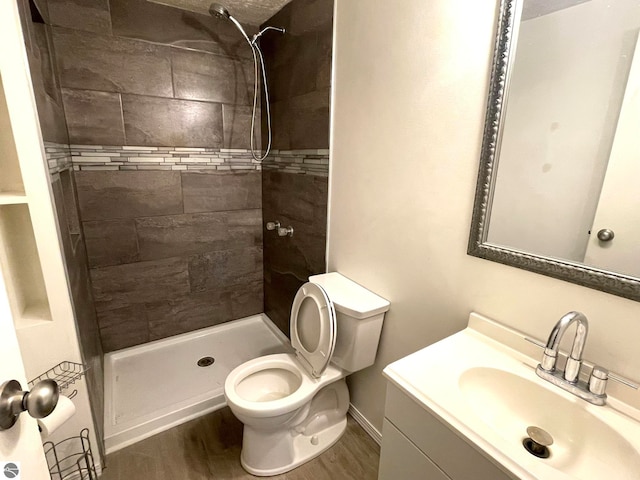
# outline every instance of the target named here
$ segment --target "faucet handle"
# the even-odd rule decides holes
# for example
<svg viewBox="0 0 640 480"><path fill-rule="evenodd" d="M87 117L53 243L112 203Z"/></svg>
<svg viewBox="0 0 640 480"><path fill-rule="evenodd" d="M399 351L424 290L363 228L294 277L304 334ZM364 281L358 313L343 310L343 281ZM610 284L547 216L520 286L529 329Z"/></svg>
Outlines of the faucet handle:
<svg viewBox="0 0 640 480"><path fill-rule="evenodd" d="M610 371L605 368L598 366L594 366L589 381L589 388L590 392L599 395L604 395L607 383L609 378L624 385L637 390L640 387L632 381Z"/></svg>

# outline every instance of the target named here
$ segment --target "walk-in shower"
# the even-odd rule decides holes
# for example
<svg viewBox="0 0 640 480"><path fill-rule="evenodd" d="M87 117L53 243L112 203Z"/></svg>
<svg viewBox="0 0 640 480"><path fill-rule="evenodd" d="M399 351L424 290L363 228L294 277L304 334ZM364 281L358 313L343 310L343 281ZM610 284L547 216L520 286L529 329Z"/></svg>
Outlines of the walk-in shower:
<svg viewBox="0 0 640 480"><path fill-rule="evenodd" d="M260 49L258 42L259 37L269 30L274 30L284 34L286 29L276 27L268 26L264 28L250 38L242 26L229 12L225 7L217 3L212 3L209 8L209 13L213 16L227 19L235 25L247 42L251 48L254 62L254 91L250 135L250 144L252 156L256 161L261 162L267 157L271 149L272 135L271 117L266 72L263 55ZM256 155L255 140L255 132L258 97L258 84L260 80L259 76L262 76L262 82L265 98L265 102L268 136L268 144L263 155L259 150Z"/></svg>

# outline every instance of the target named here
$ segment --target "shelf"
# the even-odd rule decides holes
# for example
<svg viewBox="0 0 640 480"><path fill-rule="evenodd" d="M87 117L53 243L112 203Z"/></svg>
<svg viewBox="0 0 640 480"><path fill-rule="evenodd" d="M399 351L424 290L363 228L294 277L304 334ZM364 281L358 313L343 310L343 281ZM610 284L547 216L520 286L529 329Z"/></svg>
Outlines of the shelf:
<svg viewBox="0 0 640 480"><path fill-rule="evenodd" d="M27 204L27 198L24 192L15 191L11 192L5 192L0 192L0 205Z"/></svg>
<svg viewBox="0 0 640 480"><path fill-rule="evenodd" d="M53 379L58 385L60 390L63 390L73 384L83 376L89 368L83 364L67 361L63 361L37 377L28 382L30 390L37 382L47 379Z"/></svg>
<svg viewBox="0 0 640 480"><path fill-rule="evenodd" d="M0 262L4 274L16 330L52 320L45 287L43 274L37 249L28 204L7 204L0 206Z"/></svg>

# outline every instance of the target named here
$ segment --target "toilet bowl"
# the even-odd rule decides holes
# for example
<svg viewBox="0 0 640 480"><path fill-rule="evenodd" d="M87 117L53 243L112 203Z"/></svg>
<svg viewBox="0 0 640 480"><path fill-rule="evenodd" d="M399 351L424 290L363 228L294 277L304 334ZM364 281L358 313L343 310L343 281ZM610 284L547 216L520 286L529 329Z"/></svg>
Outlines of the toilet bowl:
<svg viewBox="0 0 640 480"><path fill-rule="evenodd" d="M298 290L291 309L291 344L295 353L273 354L250 360L231 371L226 380L224 388L228 406L237 418L244 424L241 464L249 473L260 476L271 476L286 472L310 460L330 447L340 438L346 427L346 415L349 405L349 395L345 380L346 375L372 364L375 357L384 315L390 303L336 272L314 276Z"/></svg>

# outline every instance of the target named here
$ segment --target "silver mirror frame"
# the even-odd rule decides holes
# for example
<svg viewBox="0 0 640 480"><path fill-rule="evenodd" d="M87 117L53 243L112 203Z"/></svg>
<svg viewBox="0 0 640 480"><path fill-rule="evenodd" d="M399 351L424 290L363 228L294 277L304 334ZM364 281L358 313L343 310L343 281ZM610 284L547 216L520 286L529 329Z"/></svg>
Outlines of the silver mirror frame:
<svg viewBox="0 0 640 480"><path fill-rule="evenodd" d="M581 264L535 255L517 250L485 243L492 198L494 177L497 167L501 136L502 120L507 98L510 67L515 48L519 18L518 9L520 0L501 0L487 105L483 140L468 248L467 254L541 274L633 300L640 301L640 280L628 276L601 270Z"/></svg>

